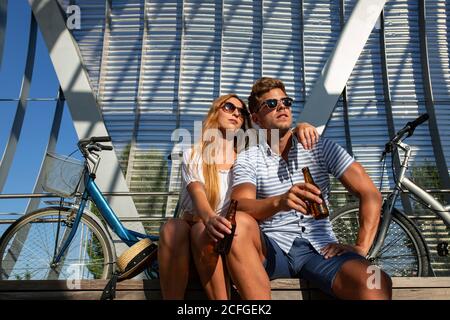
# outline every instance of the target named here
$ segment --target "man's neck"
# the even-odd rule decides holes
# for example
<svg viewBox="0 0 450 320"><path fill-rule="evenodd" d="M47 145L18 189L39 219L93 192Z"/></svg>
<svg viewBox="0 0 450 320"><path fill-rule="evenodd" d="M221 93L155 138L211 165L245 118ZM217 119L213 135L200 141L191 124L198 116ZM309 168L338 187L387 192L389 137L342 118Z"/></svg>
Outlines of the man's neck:
<svg viewBox="0 0 450 320"><path fill-rule="evenodd" d="M271 145L272 139L272 134L271 130L268 130L267 134L267 142L268 144L274 152L280 155L281 155L285 154L287 150L286 149L291 147L292 143L291 145L292 132L289 128L285 130L279 130L279 136L277 140L272 144Z"/></svg>

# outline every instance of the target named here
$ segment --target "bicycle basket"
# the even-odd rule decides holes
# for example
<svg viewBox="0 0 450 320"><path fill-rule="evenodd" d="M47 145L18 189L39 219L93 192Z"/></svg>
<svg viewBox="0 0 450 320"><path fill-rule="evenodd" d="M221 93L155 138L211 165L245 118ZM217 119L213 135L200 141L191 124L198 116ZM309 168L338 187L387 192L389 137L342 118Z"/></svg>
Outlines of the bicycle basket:
<svg viewBox="0 0 450 320"><path fill-rule="evenodd" d="M62 197L72 197L76 192L83 174L84 168L84 162L77 159L62 155L59 155L47 152L44 164L44 177L42 186L45 191L57 194Z"/></svg>

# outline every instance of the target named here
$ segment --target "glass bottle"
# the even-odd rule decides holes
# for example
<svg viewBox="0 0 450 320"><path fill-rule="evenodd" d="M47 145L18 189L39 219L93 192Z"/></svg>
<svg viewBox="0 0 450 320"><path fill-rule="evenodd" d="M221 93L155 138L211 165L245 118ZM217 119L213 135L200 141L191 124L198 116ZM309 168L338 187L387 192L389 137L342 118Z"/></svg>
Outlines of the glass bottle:
<svg viewBox="0 0 450 320"><path fill-rule="evenodd" d="M322 193L318 196L321 198L322 202L321 204L312 201L308 201L308 209L309 213L313 216L313 218L317 220L327 218L329 215L329 211L327 207L326 203L323 197ZM304 179L305 183L309 183L313 185L320 190L320 188L314 181L308 167L303 167L302 170L304 177Z"/></svg>

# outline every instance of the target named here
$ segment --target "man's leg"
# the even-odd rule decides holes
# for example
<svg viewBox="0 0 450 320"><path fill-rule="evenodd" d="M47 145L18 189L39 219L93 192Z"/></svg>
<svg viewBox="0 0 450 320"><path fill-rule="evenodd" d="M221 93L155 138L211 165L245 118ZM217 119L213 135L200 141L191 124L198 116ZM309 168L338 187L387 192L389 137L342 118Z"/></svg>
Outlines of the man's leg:
<svg viewBox="0 0 450 320"><path fill-rule="evenodd" d="M160 281L161 290L163 299L184 299L185 291L187 286L189 274L190 250L190 227L188 223L181 219L171 219L163 225L160 232L160 237L158 249L158 257Z"/></svg>
<svg viewBox="0 0 450 320"><path fill-rule="evenodd" d="M377 269L379 270L374 271L374 267L365 259L356 259L347 261L342 265L336 276L332 286L332 290L337 297L341 299L352 299L375 300L388 300L392 298L392 283L390 278L384 271Z"/></svg>
<svg viewBox="0 0 450 320"><path fill-rule="evenodd" d="M337 255L327 259L317 252L308 240L297 238L290 252L290 258L294 267L294 273L307 280L311 281L328 294L332 294L340 299L390 299L392 290L391 280L387 274L369 263L364 257L352 252L346 252L338 256Z"/></svg>
<svg viewBox="0 0 450 320"><path fill-rule="evenodd" d="M214 245L211 239L206 232L205 226L203 222L199 222L192 226L191 233L191 244L193 257L201 282L209 299L221 300L225 300L229 299L228 292L228 280L224 271L224 266L222 262L222 258L214 252Z"/></svg>
<svg viewBox="0 0 450 320"><path fill-rule="evenodd" d="M252 300L257 299L262 300L271 298L271 290L269 278L263 266L264 256L264 251L259 226L255 219L243 212L237 212L236 217L236 231L230 252L227 258L228 269L232 279L238 290L240 295L244 299Z"/></svg>

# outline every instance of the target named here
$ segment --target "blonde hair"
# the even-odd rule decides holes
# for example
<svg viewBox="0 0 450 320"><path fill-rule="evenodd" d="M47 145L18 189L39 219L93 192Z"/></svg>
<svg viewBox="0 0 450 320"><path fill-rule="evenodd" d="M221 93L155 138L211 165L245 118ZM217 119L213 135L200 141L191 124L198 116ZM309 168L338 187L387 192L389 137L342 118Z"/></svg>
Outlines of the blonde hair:
<svg viewBox="0 0 450 320"><path fill-rule="evenodd" d="M218 120L219 110L225 103L225 102L231 98L235 98L239 100L244 108L247 108L243 100L239 98L236 94L226 94L228 95L223 95L214 100L203 122L202 129L202 135L200 140L194 147L191 156L191 161L197 153L202 159L202 170L205 181L205 192L209 203L212 209L216 210L218 205L220 192L219 175L217 166L214 160L216 148L207 148L213 142L210 138L209 141L205 139L205 134L208 129L220 129ZM251 126L250 116L245 116L241 129L245 131ZM205 153L205 150L210 151Z"/></svg>

